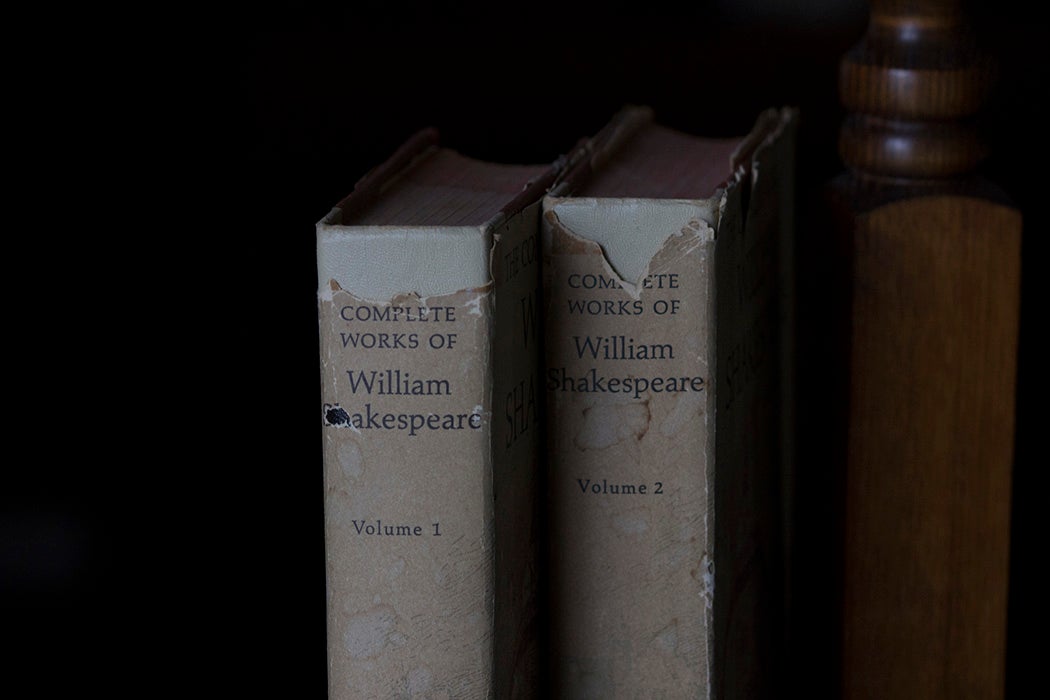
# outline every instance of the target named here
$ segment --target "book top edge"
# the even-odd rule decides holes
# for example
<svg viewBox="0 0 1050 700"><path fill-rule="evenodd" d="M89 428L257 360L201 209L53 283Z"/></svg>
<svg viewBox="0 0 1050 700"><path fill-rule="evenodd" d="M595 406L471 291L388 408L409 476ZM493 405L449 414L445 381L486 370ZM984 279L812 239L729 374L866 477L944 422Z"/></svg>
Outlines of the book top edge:
<svg viewBox="0 0 1050 700"><path fill-rule="evenodd" d="M516 164L491 162L472 158L439 145L437 131L428 129L418 133L408 141L387 161L360 180L352 193L342 200L318 226L325 227L351 227L374 226L401 227L493 227L541 197L553 181L555 172L553 164Z"/></svg>
<svg viewBox="0 0 1050 700"><path fill-rule="evenodd" d="M769 109L760 114L752 130L741 137L709 138L684 132L656 123L652 109L643 107L627 107L615 116L594 138L581 142L569 158L570 165L551 193L560 197L679 200L694 201L715 199L720 191L732 186L751 166L758 152L781 133L796 118L796 110L789 108Z"/></svg>

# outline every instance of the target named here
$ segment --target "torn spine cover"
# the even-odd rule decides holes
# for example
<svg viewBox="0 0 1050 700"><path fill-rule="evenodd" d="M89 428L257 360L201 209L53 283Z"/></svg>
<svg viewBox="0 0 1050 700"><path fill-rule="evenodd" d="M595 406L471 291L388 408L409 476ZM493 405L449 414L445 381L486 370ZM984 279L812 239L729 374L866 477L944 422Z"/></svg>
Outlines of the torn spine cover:
<svg viewBox="0 0 1050 700"><path fill-rule="evenodd" d="M329 697L335 700L402 693L462 697L529 697L538 681L538 589L536 520L538 336L537 310L539 198L552 182L557 168L482 164L440 149L433 129L411 138L392 158L360 180L354 191L317 225L324 465Z"/></svg>
<svg viewBox="0 0 1050 700"><path fill-rule="evenodd" d="M603 696L761 697L773 691L765 677L773 660L769 643L779 641L780 491L779 421L781 230L789 200L779 194L790 174L783 142L793 139L793 110L763 113L751 135L734 142L699 143L652 123L652 110L630 107L572 155L569 170L544 201L543 233L549 476L553 678L557 696L576 697L591 689ZM682 164L647 151L695 148L695 194L668 175L667 196L657 195L664 183L647 182ZM643 177L633 180L629 169L636 162ZM618 167L623 177L600 178Z"/></svg>

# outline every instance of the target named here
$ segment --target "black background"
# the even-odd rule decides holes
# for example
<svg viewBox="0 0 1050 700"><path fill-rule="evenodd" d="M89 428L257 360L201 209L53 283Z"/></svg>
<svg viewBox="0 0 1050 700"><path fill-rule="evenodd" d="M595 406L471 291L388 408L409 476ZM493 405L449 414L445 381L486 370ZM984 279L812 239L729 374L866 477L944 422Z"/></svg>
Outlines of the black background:
<svg viewBox="0 0 1050 700"><path fill-rule="evenodd" d="M90 301L95 313L78 328L77 348L101 341L107 330L134 323L135 332L111 343L82 392L100 406L118 374L131 374L131 390L113 414L80 416L93 428L76 432L81 457L72 455L62 428L33 441L43 467L6 469L0 497L0 595L24 656L48 669L38 683L113 686L136 674L186 684L214 697L324 698L326 690L324 554L314 224L370 170L419 127L437 126L445 144L474 157L509 162L548 162L602 126L623 103L651 104L662 123L693 133L715 136L744 134L764 107L791 105L801 109L797 184L803 201L841 170L835 144L842 113L836 95L837 60L863 31L867 9L857 1L792 3L723 0L670 7L649 3L627 10L600 3L532 3L493 8L487 4L357 3L333 10L278 3L231 17L209 37L222 47L222 68L194 61L194 84L160 93L161 103L224 127L192 156L194 177L139 201L176 229L170 241L179 274L174 282L135 278L105 279ZM982 169L1012 196L1025 219L1008 656L1008 696L1019 697L1038 680L1046 576L1041 571L1046 460L1039 451L1047 348L1042 333L1046 246L1044 113L1046 25L1027 2L972 2L980 34L1002 65L998 86L982 118L993 153ZM38 396L12 432L34 423L65 426L62 403ZM817 643L797 673L821 691L828 664ZM77 366L75 352L52 348L47 371ZM204 182L216 186L212 205L175 215L182 202L205 198ZM175 37L176 59L194 55L193 38ZM142 376L168 376L165 386L137 386ZM160 139L181 144L178 119ZM139 238L112 244L135 257ZM151 359L153 345L168 347L163 359Z"/></svg>

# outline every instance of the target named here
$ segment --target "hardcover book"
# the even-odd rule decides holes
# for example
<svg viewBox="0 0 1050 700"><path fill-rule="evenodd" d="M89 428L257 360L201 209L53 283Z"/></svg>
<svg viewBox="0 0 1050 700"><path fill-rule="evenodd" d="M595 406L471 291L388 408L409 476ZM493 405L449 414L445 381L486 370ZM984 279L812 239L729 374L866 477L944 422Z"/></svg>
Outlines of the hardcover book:
<svg viewBox="0 0 1050 700"><path fill-rule="evenodd" d="M536 499L539 404L538 244L540 199L553 181L554 166L503 165L476 161L439 146L435 131L423 131L403 146L389 161L362 179L351 194L317 225L328 604L329 696L332 700L371 697L532 697L538 674L538 595Z"/></svg>
<svg viewBox="0 0 1050 700"><path fill-rule="evenodd" d="M792 109L763 113L751 133L740 139L702 139L658 125L647 108L628 108L570 157L570 169L543 202L543 246L546 341L545 385L548 411L552 660L555 696L569 698L768 698L775 682L774 646L780 642L782 597L781 462L782 369L788 356L782 321L788 317L795 114Z"/></svg>

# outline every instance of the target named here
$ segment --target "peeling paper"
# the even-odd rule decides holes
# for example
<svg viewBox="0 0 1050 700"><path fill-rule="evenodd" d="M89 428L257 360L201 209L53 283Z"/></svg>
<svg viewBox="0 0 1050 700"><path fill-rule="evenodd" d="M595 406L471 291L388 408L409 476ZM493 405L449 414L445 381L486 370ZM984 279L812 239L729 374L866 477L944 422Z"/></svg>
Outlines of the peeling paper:
<svg viewBox="0 0 1050 700"><path fill-rule="evenodd" d="M407 292L423 298L453 294L461 290L486 287L491 281L489 258L492 247L491 235L485 227L416 227L409 229L393 226L344 226L327 224L323 221L317 225L317 248L319 295L323 298L329 294L324 283L332 279L341 288L359 298L374 301L388 300Z"/></svg>
<svg viewBox="0 0 1050 700"><path fill-rule="evenodd" d="M545 309L548 322L547 361L548 438L558 589L553 594L555 637L565 643L555 651L571 689L585 681L605 690L604 698L632 694L640 687L660 694L674 677L674 693L701 697L710 679L705 659L711 626L710 600L703 597L704 581L696 576L698 563L714 543L708 488L713 466L707 449L713 401L709 387L713 365L713 259L720 196L710 200L668 201L547 198L544 221ZM587 667L592 659L608 659L609 664L576 679L571 669ZM580 629L587 630L586 640L575 637ZM629 385L630 392L612 391Z"/></svg>
<svg viewBox="0 0 1050 700"><path fill-rule="evenodd" d="M490 581L479 574L491 563L491 510L484 493L492 466L490 401L493 283L424 298L415 292L394 291L382 302L360 298L335 283L325 285L332 293L319 301L322 360L324 468L328 583L330 598L328 625L343 651L333 657L333 678L360 678L368 662L382 669L383 678L368 681L388 688L404 680L403 657L429 664L442 654L442 637L477 645L488 631L484 618L457 615L457 605L482 610ZM435 593L433 577L444 577L449 592ZM429 678L422 672L412 682L425 688ZM459 571L439 571L449 562L456 562ZM382 591L382 606L373 602Z"/></svg>
<svg viewBox="0 0 1050 700"><path fill-rule="evenodd" d="M319 286L318 303L332 303L337 292L345 292L354 298L355 304L382 307L410 306L418 310L420 314L429 314L431 306L442 305L442 297L467 295L465 305L471 315L480 315L482 311L481 302L495 289L492 279L479 286L456 288L449 292L437 295L425 296L418 291L395 291L383 297L377 294L361 296L346 288L335 279L331 279L328 284Z"/></svg>
<svg viewBox="0 0 1050 700"><path fill-rule="evenodd" d="M334 687L355 686L353 697L379 695L392 689L440 698L448 686L472 697L531 678L523 648L532 644L538 585L533 573L534 494L539 427L524 407L519 422L509 429L502 413L508 395L536 400L538 321L526 322L529 337L522 339L525 302L538 309L538 201L519 214L462 234L471 260L448 262L443 253L399 253L402 242L456 250L446 228L439 233L319 228L319 315L321 338L326 548L330 640L329 673ZM494 625L495 609L501 612L501 624ZM501 414L494 421L496 396ZM504 307L495 313L498 294ZM500 527L495 525L498 496Z"/></svg>
<svg viewBox="0 0 1050 700"><path fill-rule="evenodd" d="M548 223L562 231L564 235L575 238L582 251L589 249L600 251L607 275L616 279L623 289L635 298L639 298L641 283L649 273L655 255L668 246L671 238L695 236L698 241L712 240L717 222L719 197L708 200L661 200L639 199L571 198L548 197L545 215Z"/></svg>

